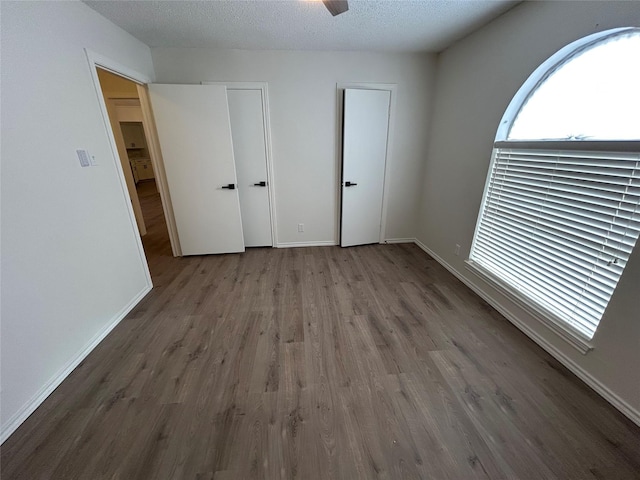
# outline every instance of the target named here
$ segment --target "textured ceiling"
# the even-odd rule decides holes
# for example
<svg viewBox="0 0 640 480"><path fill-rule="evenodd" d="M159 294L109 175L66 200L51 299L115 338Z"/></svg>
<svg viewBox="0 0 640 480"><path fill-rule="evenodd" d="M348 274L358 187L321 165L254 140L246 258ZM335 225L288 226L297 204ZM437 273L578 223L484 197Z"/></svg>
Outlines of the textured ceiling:
<svg viewBox="0 0 640 480"><path fill-rule="evenodd" d="M501 0L450 0L418 1L393 0L379 1L349 0L349 11L333 18L321 2L293 0L281 1L262 0L202 1L157 1L85 0L86 4L151 47L209 47L225 49L327 50L384 51L423 51L438 52L510 8L518 2Z"/></svg>

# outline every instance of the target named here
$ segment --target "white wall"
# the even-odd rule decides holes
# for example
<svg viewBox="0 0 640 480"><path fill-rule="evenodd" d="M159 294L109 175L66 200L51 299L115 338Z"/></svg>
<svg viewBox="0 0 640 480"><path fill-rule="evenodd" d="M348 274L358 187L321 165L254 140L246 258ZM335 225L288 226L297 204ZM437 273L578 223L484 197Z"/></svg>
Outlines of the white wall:
<svg viewBox="0 0 640 480"><path fill-rule="evenodd" d="M589 34L616 27L640 25L640 4L636 2L524 2L487 26L459 42L439 55L430 146L425 171L423 194L420 209L419 240L464 279L491 297L493 303L510 312L559 358L640 423L640 322L640 246L637 246L593 340L594 350L584 356L465 268L463 262L469 253L497 127L502 115L515 93L532 72L547 58L566 45ZM463 246L459 257L453 254L455 243Z"/></svg>
<svg viewBox="0 0 640 480"><path fill-rule="evenodd" d="M336 82L398 83L397 122L391 155L386 238L415 238L415 223L423 160L426 154L426 135L432 97L431 92L435 57L431 55L401 54L378 54L347 52L304 52L153 48L152 53L158 83L198 83L202 81L268 81L274 166L278 243L307 242L334 242L338 240L338 183L340 169L337 158ZM305 223L305 233L297 233L297 223Z"/></svg>
<svg viewBox="0 0 640 480"><path fill-rule="evenodd" d="M109 144L84 46L152 78L153 68L149 49L80 2L2 2L1 6L2 81L1 104L2 143L1 147L2 167L1 190L2 224L1 422L3 439L28 415L90 346L121 317L132 302L149 288L146 265L140 254L114 156ZM81 168L74 152L78 148L86 148L101 164L95 167Z"/></svg>

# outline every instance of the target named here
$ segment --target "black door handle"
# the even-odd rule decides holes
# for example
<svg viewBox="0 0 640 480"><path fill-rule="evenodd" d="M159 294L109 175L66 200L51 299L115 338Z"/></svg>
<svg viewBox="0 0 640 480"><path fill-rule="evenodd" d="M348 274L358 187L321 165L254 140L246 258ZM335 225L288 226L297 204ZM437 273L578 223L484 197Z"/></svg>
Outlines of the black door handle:
<svg viewBox="0 0 640 480"><path fill-rule="evenodd" d="M225 186L220 187L223 189L227 189L234 190L236 188L235 185L236 184L229 184Z"/></svg>
<svg viewBox="0 0 640 480"><path fill-rule="evenodd" d="M344 183L346 187L356 186L357 184L358 183L354 183L348 181Z"/></svg>
<svg viewBox="0 0 640 480"><path fill-rule="evenodd" d="M254 186L266 187L267 184L266 181L261 181L258 183L254 183Z"/></svg>

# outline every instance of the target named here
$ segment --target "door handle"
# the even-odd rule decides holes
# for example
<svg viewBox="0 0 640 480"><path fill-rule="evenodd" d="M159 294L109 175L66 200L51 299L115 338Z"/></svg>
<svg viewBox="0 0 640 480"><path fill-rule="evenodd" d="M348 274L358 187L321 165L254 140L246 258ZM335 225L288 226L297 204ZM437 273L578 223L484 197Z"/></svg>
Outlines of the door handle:
<svg viewBox="0 0 640 480"><path fill-rule="evenodd" d="M354 183L348 181L344 183L346 187L356 186L357 184L358 183Z"/></svg>
<svg viewBox="0 0 640 480"><path fill-rule="evenodd" d="M224 185L220 188L224 189L228 189L233 190L236 188L235 185L236 184L227 184L229 185Z"/></svg>
<svg viewBox="0 0 640 480"><path fill-rule="evenodd" d="M267 185L266 181L261 181L257 183L252 184L255 186L266 187Z"/></svg>

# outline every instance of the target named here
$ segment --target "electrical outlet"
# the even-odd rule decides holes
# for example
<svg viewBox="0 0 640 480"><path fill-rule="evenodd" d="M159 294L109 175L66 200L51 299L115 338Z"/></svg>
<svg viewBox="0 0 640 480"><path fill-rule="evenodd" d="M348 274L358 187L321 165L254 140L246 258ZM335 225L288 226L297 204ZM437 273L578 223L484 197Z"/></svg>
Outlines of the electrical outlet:
<svg viewBox="0 0 640 480"><path fill-rule="evenodd" d="M460 251L461 246L458 244L455 245L454 253L457 257L458 255L459 257Z"/></svg>
<svg viewBox="0 0 640 480"><path fill-rule="evenodd" d="M299 223L298 226L298 232L300 233L304 232L304 225L303 223Z"/></svg>

